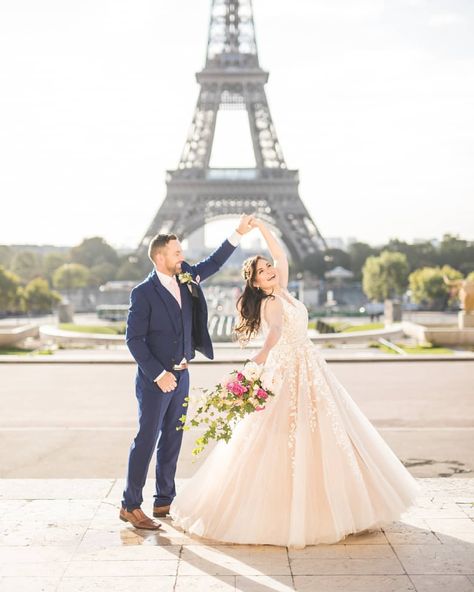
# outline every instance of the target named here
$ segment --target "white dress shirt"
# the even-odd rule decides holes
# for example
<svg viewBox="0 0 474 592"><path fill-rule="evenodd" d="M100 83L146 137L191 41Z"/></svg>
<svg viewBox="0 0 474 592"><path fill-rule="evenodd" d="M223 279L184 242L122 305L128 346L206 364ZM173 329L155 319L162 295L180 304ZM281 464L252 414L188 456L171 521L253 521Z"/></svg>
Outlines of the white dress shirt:
<svg viewBox="0 0 474 592"><path fill-rule="evenodd" d="M156 270L157 275L161 283L172 295L177 301L181 308L181 298L176 296L174 289L174 286L176 286L179 294L179 283L174 275L171 276Z"/></svg>
<svg viewBox="0 0 474 592"><path fill-rule="evenodd" d="M235 231L228 237L228 241L235 247L239 246L240 243L243 235L238 232L239 231Z"/></svg>

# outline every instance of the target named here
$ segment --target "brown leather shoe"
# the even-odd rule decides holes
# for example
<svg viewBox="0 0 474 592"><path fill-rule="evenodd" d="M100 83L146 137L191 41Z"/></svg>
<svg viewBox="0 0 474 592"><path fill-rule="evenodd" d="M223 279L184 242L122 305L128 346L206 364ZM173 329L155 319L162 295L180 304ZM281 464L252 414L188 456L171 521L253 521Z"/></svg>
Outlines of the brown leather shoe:
<svg viewBox="0 0 474 592"><path fill-rule="evenodd" d="M145 513L139 508L134 509L129 511L122 507L120 511L119 517L122 521L131 523L134 528L140 529L153 530L157 530L161 528L161 525L145 515Z"/></svg>
<svg viewBox="0 0 474 592"><path fill-rule="evenodd" d="M154 506L153 509L153 516L156 517L166 517L168 514L170 509L170 505L166 505L164 506Z"/></svg>

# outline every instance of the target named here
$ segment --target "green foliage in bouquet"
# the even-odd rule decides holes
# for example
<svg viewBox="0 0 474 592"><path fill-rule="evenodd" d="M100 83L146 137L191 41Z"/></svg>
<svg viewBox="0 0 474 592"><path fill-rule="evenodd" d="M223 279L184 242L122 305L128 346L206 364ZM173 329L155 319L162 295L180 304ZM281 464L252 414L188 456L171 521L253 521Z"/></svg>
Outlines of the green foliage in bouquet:
<svg viewBox="0 0 474 592"><path fill-rule="evenodd" d="M247 415L265 409L268 399L274 396L274 393L264 386L260 377L261 367L253 362L247 362L242 372L235 370L231 372L228 379L218 384L211 390L203 389L204 397L192 418L188 419L184 413L180 419L182 425L176 429L188 430L192 428L197 428L204 425L206 429L202 435L197 439L192 453L195 457L200 454L211 440L228 442L232 436L233 430L238 422ZM186 408L190 398L182 405Z"/></svg>

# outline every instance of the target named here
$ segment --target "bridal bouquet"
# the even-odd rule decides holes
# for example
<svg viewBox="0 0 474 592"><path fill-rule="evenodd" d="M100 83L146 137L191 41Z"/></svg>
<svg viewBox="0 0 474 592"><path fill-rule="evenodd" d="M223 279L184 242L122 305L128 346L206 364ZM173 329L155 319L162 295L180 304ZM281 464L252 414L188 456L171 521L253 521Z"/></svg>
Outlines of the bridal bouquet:
<svg viewBox="0 0 474 592"><path fill-rule="evenodd" d="M269 399L275 394L264 386L260 377L263 368L254 362L247 362L242 371L234 370L223 382L218 384L211 390L203 389L204 396L192 418L188 418L183 414L180 419L182 425L176 429L188 430L192 427L198 427L204 424L206 429L203 435L197 439L192 454L196 456L202 452L210 440L222 440L229 441L236 423L245 416L254 412L264 410ZM188 406L189 396L183 406Z"/></svg>

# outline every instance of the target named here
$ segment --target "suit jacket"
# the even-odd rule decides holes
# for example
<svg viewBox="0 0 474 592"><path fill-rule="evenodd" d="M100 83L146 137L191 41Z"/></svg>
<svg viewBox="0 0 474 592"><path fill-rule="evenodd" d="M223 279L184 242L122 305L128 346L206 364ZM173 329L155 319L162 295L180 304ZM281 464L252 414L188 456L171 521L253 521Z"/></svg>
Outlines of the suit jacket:
<svg viewBox="0 0 474 592"><path fill-rule="evenodd" d="M194 297L187 284L180 284L181 308L171 293L161 283L154 269L146 279L132 290L126 328L126 344L138 365L137 376L137 388L156 391L157 386L154 380L164 370L171 371L174 364L179 363L184 356L188 361L194 358L196 349L213 360L213 348L207 326L208 316L206 300L199 284L193 287ZM195 265L190 265L184 261L182 265L182 272L189 272L195 281L197 275L203 281L218 271L231 255L236 248L227 240L206 259Z"/></svg>

